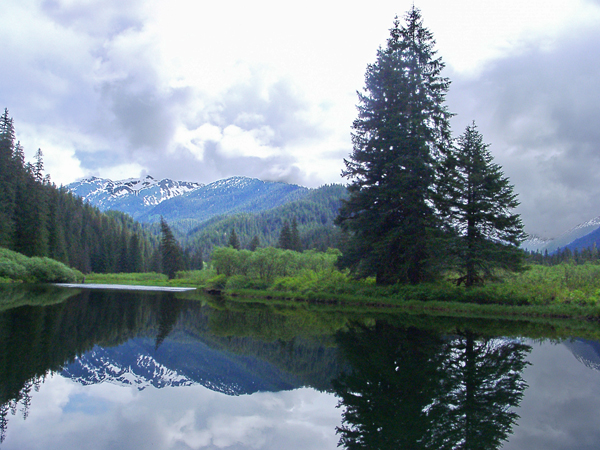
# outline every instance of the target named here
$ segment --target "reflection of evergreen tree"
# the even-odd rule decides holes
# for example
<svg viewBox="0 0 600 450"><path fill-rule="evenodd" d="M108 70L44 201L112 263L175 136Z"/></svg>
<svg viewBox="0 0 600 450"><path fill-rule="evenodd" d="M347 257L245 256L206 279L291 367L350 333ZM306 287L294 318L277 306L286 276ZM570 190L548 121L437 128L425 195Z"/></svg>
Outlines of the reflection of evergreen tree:
<svg viewBox="0 0 600 450"><path fill-rule="evenodd" d="M448 376L442 397L429 411L444 419L431 435L430 447L440 449L460 448L473 450L499 448L511 433L512 426L516 423L518 416L512 408L517 407L527 386L522 377L522 372L526 364L524 357L532 348L521 343L497 339L479 339L472 333L468 331L462 333L448 345L451 357L446 360L441 368Z"/></svg>
<svg viewBox="0 0 600 450"><path fill-rule="evenodd" d="M175 298L173 294L167 294L161 297L158 313L158 331L155 342L155 351L162 343L171 332L177 321L182 308L182 300Z"/></svg>
<svg viewBox="0 0 600 450"><path fill-rule="evenodd" d="M399 448L440 449L498 449L509 435L518 415L510 409L518 405L526 386L521 375L526 362L524 358L530 347L519 343L500 340L479 340L471 333L467 332L450 341L436 334L411 328L398 328L378 323L374 328L358 328L338 335L338 343L353 370L334 381L335 392L340 398L340 406L344 407L343 424L338 430L341 445L349 449L393 449Z"/></svg>
<svg viewBox="0 0 600 450"><path fill-rule="evenodd" d="M344 407L343 424L338 430L341 445L349 449L378 449L423 448L423 444L434 425L426 408L435 401L437 388L442 382L443 373L438 370L441 362L443 343L438 335L413 328L399 329L378 321L374 328L359 328L338 335L338 343L344 356L352 367L352 372L344 374L334 381L334 388L340 399L340 406Z"/></svg>

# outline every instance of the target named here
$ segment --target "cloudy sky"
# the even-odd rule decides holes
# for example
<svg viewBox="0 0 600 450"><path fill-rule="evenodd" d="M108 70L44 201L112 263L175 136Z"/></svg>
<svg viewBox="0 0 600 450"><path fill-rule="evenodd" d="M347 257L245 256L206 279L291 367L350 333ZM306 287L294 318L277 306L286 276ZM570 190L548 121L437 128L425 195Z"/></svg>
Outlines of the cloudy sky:
<svg viewBox="0 0 600 450"><path fill-rule="evenodd" d="M366 65L374 61L377 48L384 44L395 15L402 15L412 6L412 0L373 0L366 8L364 3L305 1L300 4L269 0L217 2L178 0L3 0L0 18L0 107L8 108L28 158L41 147L47 171L58 185L91 175L117 179L148 175L206 183L235 175L292 182L311 187L342 181L343 158L351 152L350 126L356 115L357 90L362 90ZM432 32L452 83L447 99L456 136L474 119L497 160L515 186L522 204L520 210L528 232L551 236L600 214L600 69L600 0L453 0L423 0L415 3Z"/></svg>

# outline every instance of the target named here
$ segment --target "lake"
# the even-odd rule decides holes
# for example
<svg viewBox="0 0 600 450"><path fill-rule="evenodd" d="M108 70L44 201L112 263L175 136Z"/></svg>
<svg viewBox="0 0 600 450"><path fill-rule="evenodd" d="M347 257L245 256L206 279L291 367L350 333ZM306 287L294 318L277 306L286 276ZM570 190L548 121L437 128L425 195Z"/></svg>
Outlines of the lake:
<svg viewBox="0 0 600 450"><path fill-rule="evenodd" d="M333 306L265 304L230 301L202 294L89 290L38 286L32 288L6 287L0 288L0 449L329 449L344 448L387 449L410 448L453 449L597 449L600 438L600 344L590 339L557 336L555 324L425 317L379 311L352 311Z"/></svg>

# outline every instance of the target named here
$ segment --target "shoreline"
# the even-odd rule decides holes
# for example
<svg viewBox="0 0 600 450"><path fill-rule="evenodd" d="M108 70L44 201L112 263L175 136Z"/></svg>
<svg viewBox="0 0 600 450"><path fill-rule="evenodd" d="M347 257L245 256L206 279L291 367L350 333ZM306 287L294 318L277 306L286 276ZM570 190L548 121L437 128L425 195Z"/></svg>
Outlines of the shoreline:
<svg viewBox="0 0 600 450"><path fill-rule="evenodd" d="M198 288L192 287L179 287L159 286L137 285L113 284L103 284L91 283L87 284L67 283L52 283L56 286L69 288L90 289L107 289L118 290L141 291L175 292L183 292L196 290Z"/></svg>

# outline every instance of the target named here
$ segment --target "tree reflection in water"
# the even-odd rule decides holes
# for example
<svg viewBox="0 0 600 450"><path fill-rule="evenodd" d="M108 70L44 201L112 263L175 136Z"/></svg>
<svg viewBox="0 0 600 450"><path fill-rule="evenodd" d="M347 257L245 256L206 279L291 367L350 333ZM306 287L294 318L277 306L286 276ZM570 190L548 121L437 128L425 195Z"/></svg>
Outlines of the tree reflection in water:
<svg viewBox="0 0 600 450"><path fill-rule="evenodd" d="M513 409L519 404L526 386L522 374L531 347L519 342L499 339L483 339L468 331L458 333L454 336L444 337L437 333L414 328L397 327L378 321L374 327L358 326L337 336L338 345L353 369L343 374L332 383L340 401L339 407L344 408L342 426L337 429L340 436L339 445L349 449L492 449L500 447L510 434L518 416Z"/></svg>

